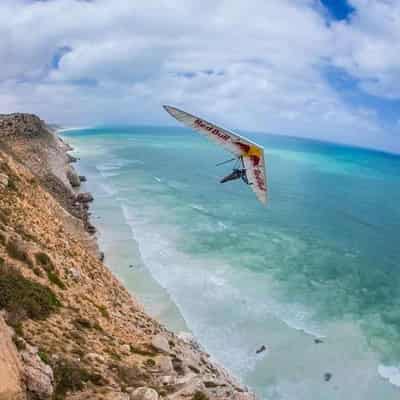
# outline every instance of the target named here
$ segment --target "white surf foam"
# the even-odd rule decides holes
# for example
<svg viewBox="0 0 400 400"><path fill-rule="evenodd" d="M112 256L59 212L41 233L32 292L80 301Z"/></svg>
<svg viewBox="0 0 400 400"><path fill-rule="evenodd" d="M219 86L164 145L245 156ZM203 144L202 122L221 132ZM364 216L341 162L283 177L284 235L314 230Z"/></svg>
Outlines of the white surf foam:
<svg viewBox="0 0 400 400"><path fill-rule="evenodd" d="M381 364L378 367L378 373L383 379L387 380L393 385L397 387L400 387L400 366L388 366Z"/></svg>

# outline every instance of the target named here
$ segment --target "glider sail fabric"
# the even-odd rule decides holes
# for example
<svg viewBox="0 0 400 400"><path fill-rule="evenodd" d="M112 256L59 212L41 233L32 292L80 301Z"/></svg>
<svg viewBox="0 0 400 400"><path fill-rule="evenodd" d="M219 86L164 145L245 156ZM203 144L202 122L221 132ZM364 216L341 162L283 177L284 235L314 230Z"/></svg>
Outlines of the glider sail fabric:
<svg viewBox="0 0 400 400"><path fill-rule="evenodd" d="M242 157L246 174L252 189L260 201L265 204L267 200L267 188L264 155L264 151L262 147L251 141L243 137L225 129L219 127L205 120L173 107L165 105L164 108L169 114L185 125L197 131L207 137L238 157Z"/></svg>

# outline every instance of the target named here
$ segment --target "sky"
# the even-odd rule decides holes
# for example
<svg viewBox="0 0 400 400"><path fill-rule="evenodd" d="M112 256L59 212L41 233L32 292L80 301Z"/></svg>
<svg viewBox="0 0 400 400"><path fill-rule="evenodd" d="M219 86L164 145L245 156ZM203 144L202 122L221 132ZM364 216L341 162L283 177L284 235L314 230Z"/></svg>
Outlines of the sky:
<svg viewBox="0 0 400 400"><path fill-rule="evenodd" d="M175 123L162 109L161 104L174 105L232 129L299 136L376 148L400 153L400 0L112 0L0 0L0 113L21 112L36 113L48 122L71 126L82 126L102 124L135 124L170 125Z"/></svg>

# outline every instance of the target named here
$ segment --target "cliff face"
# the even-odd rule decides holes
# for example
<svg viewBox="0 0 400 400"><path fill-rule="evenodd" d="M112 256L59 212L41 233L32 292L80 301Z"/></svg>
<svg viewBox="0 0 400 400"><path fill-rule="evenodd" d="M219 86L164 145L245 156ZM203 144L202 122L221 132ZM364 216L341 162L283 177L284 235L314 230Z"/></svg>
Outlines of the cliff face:
<svg viewBox="0 0 400 400"><path fill-rule="evenodd" d="M100 260L90 235L93 231L87 217L89 195L75 193L72 187L76 174L70 166L71 159L65 152L70 148L48 130L43 122L34 115L14 114L0 117L0 308L3 314L0 318L0 371L7 371L6 375L0 375L0 399L30 398L35 399L119 399L126 400L187 399L202 400L223 399L246 400L255 398L236 382L221 368L211 362L208 355L189 339L176 336L144 313L141 306L125 289Z"/></svg>

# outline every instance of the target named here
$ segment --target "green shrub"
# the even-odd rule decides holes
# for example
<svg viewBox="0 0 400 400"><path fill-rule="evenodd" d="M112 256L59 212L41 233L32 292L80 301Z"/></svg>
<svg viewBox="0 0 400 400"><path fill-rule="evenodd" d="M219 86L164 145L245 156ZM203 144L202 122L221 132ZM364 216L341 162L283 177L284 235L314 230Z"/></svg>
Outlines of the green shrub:
<svg viewBox="0 0 400 400"><path fill-rule="evenodd" d="M17 179L15 177L11 176L9 176L8 179L8 189L15 191L17 191Z"/></svg>
<svg viewBox="0 0 400 400"><path fill-rule="evenodd" d="M83 367L77 362L64 359L58 361L53 368L55 384L55 391L54 396L56 400L60 400L64 398L67 392L73 392L78 391L83 389L84 384L92 380L92 378L97 381L97 376L93 376L88 370Z"/></svg>
<svg viewBox="0 0 400 400"><path fill-rule="evenodd" d="M49 270L53 271L55 270L53 262L47 254L43 252L39 252L35 253L35 259L37 263L43 267L46 271Z"/></svg>
<svg viewBox="0 0 400 400"><path fill-rule="evenodd" d="M46 352L44 352L41 348L38 352L38 355L40 358L44 363L49 365L50 363L49 357L48 356Z"/></svg>
<svg viewBox="0 0 400 400"><path fill-rule="evenodd" d="M209 400L208 396L202 392L198 391L196 391L192 398L192 400Z"/></svg>
<svg viewBox="0 0 400 400"><path fill-rule="evenodd" d="M80 329L85 328L83 329L88 329L92 328L92 325L90 321L84 318L78 318L74 320L73 323L76 328Z"/></svg>
<svg viewBox="0 0 400 400"><path fill-rule="evenodd" d="M38 252L36 253L35 254L35 259L37 264L41 265L46 272L48 278L50 282L54 284L60 288L64 290L67 288L60 278L56 270L53 262L49 256L46 253L42 252Z"/></svg>
<svg viewBox="0 0 400 400"><path fill-rule="evenodd" d="M45 319L52 313L56 311L61 304L51 289L36 282L30 280L24 277L16 271L2 267L0 270L0 308L4 308L12 313L33 319L41 320Z"/></svg>
<svg viewBox="0 0 400 400"><path fill-rule="evenodd" d="M8 225L9 219L9 213L5 211L7 210L1 209L0 210L0 222L4 225Z"/></svg>
<svg viewBox="0 0 400 400"><path fill-rule="evenodd" d="M7 239L7 237L5 233L1 231L0 232L0 244L6 245Z"/></svg>
<svg viewBox="0 0 400 400"><path fill-rule="evenodd" d="M11 257L15 259L23 262L27 264L32 268L33 264L32 260L25 249L23 245L17 240L13 239L9 239L6 248L9 255Z"/></svg>
<svg viewBox="0 0 400 400"><path fill-rule="evenodd" d="M22 339L16 335L15 334L12 338L12 339L14 343L16 348L20 351L24 350L26 349L26 345L23 339Z"/></svg>
<svg viewBox="0 0 400 400"><path fill-rule="evenodd" d="M151 367L155 367L156 363L155 360L148 358L150 359L147 359L144 363L146 366Z"/></svg>
<svg viewBox="0 0 400 400"><path fill-rule="evenodd" d="M108 311L104 305L99 305L101 306L97 306L97 307L100 312L102 316L108 319L110 318L109 312Z"/></svg>
<svg viewBox="0 0 400 400"><path fill-rule="evenodd" d="M66 288L65 284L62 281L57 274L51 270L47 270L49 271L46 271L49 281L57 286L63 290L67 289Z"/></svg>

